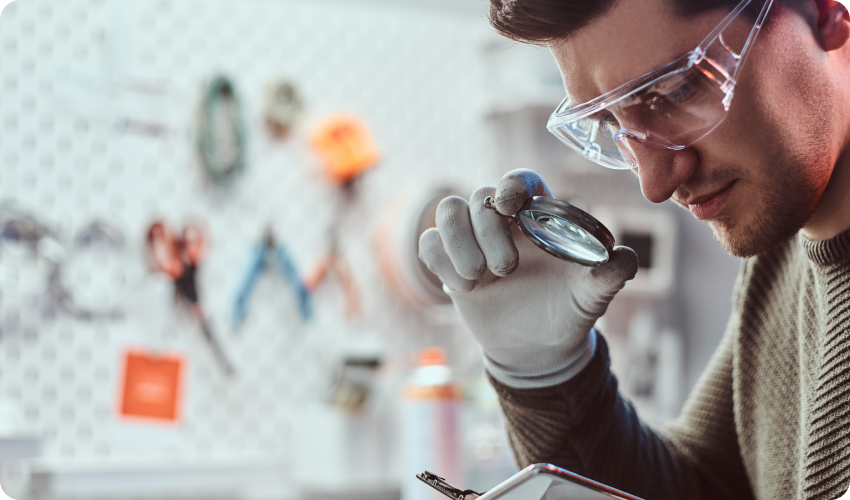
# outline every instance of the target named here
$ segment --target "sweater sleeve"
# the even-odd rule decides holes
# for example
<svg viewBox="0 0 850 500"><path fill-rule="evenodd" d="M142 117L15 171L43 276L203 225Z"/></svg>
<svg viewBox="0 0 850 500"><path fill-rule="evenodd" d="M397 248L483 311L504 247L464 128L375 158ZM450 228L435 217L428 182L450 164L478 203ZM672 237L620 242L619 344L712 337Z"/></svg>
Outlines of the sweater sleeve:
<svg viewBox="0 0 850 500"><path fill-rule="evenodd" d="M609 370L610 361L607 344L601 334L593 360L575 377L555 386L533 389L511 388L490 377L500 399L506 419L509 439L519 464L550 463L649 500L712 499L719 498L749 500L753 497L741 456L734 421L732 386L733 336L730 327L688 400L679 419L660 432L656 432L641 422L632 406L619 394L616 377Z"/></svg>

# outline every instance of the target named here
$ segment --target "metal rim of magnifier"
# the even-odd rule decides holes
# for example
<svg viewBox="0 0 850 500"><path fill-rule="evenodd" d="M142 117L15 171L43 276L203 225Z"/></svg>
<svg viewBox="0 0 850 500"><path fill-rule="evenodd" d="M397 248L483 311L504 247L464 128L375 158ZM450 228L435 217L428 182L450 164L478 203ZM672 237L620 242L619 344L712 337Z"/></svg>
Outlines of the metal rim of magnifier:
<svg viewBox="0 0 850 500"><path fill-rule="evenodd" d="M544 196L536 196L528 199L513 218L523 233L537 246L551 255L563 260L591 267L597 267L606 263L610 258L615 241L611 232L598 220L586 212L565 202ZM523 223L518 214L528 210L542 212L559 217L582 229L599 242L606 250L607 258L600 262L583 259L579 257L562 253L550 247L531 232Z"/></svg>

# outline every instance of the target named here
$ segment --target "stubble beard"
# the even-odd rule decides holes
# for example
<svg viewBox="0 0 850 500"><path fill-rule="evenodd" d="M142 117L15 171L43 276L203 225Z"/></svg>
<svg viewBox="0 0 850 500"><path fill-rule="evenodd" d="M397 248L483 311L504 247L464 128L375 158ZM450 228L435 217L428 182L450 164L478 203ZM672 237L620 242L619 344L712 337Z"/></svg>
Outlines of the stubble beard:
<svg viewBox="0 0 850 500"><path fill-rule="evenodd" d="M753 213L746 218L747 214L724 215L708 221L715 238L730 255L743 258L761 255L775 248L794 236L810 219L820 197L818 189L803 173L802 168L792 169L784 175L773 176L773 185L763 189L763 200L752 200Z"/></svg>

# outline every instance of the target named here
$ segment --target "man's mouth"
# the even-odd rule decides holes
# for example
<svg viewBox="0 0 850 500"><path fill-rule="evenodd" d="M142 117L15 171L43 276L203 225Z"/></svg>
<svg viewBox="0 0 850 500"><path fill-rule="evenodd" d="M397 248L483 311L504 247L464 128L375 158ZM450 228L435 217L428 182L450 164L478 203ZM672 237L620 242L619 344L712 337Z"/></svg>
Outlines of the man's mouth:
<svg viewBox="0 0 850 500"><path fill-rule="evenodd" d="M718 216L725 206L737 181L734 181L718 191L701 196L694 197L685 203L696 219L701 220L706 220L714 218Z"/></svg>

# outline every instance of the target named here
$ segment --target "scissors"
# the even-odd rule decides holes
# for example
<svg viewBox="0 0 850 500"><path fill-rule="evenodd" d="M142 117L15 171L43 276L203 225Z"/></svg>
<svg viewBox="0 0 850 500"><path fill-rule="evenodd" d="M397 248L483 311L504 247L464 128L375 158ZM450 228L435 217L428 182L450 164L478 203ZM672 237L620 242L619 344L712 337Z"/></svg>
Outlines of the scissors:
<svg viewBox="0 0 850 500"><path fill-rule="evenodd" d="M201 326L201 330L217 361L226 375L234 374L234 369L224 352L222 347L213 333L210 324L200 303L196 283L196 268L205 256L208 249L208 241L199 227L192 225L184 227L179 238L164 222L154 222L147 232L147 245L155 267L170 277L174 283L178 296L186 301L192 315Z"/></svg>

